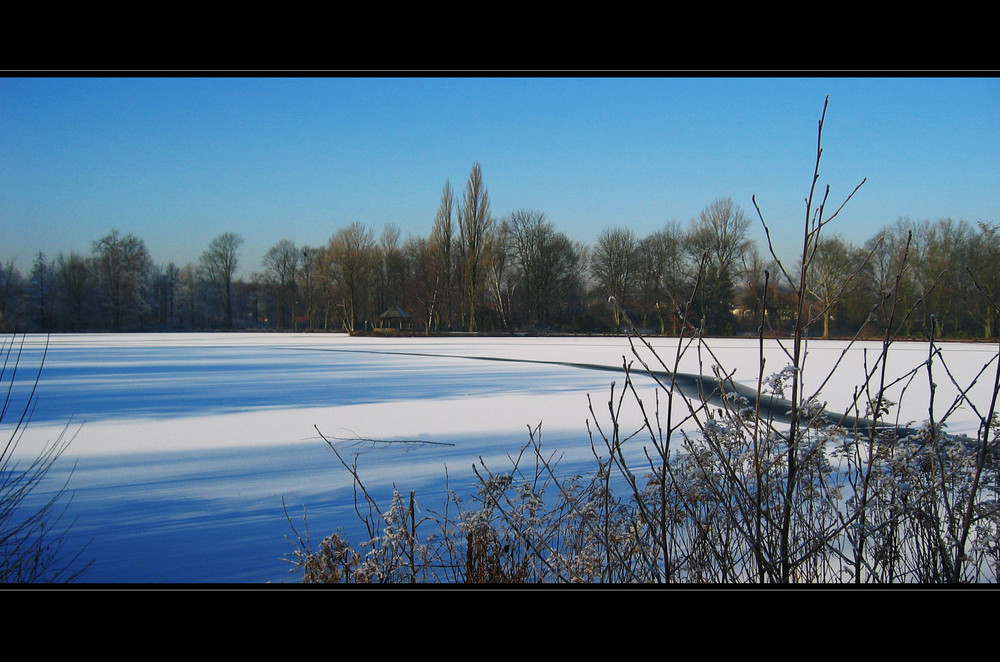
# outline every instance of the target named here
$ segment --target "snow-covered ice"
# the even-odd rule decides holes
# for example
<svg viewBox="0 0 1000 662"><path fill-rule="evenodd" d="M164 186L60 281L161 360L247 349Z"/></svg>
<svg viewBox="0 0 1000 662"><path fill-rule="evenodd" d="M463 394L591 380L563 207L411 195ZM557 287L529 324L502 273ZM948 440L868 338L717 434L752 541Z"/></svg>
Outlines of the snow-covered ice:
<svg viewBox="0 0 1000 662"><path fill-rule="evenodd" d="M305 507L314 543L337 528L356 527L351 479L319 434L338 439L424 440L433 444L379 444L339 441L349 458L357 452L362 475L373 490L416 490L418 501L433 506L443 497L446 477L452 490L472 486L471 466L480 459L499 468L528 441L528 429L541 423L543 447L566 453L565 463L587 466L590 457L588 393L600 422L605 422L610 383L621 389L622 375L564 364L619 366L633 355L626 337L533 338L354 338L339 334L232 334L55 335L50 338L32 421L18 452L26 456L69 424L74 440L47 482L56 487L72 468L69 546L88 544L84 557L95 559L84 582L295 582L282 556L292 550L282 500L299 526ZM878 352L878 343L859 343L843 357L843 341L810 341L806 370L807 384L816 389L839 359L840 366L819 397L834 410L843 410L853 398L857 377ZM679 371L709 374L716 363L740 382L755 385L760 364L756 340L720 339L708 341L715 356L693 347L683 355ZM934 361L940 410L954 399L953 378L965 387L996 353L996 344L950 343L941 346L951 377ZM901 420L919 422L927 418L928 377L925 370L896 386L890 400L907 387ZM927 360L927 344L899 343L892 350L889 376L899 375ZM24 395L45 343L45 336L28 337L14 395ZM774 343L765 345L766 374L780 371L789 361ZM967 406L950 421L950 431L976 433L976 419ZM992 372L981 377L971 393L973 402L985 408L992 389ZM677 339L661 338L652 341L671 366ZM652 381L636 378L652 404Z"/></svg>

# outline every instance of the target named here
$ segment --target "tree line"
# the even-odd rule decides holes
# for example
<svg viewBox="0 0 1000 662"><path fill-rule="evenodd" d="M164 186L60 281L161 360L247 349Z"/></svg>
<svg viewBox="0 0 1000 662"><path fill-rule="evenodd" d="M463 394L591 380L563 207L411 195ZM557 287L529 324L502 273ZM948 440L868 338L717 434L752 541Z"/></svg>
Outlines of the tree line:
<svg viewBox="0 0 1000 662"><path fill-rule="evenodd" d="M474 165L460 198L446 181L429 235L404 237L390 222L379 232L358 222L336 230L324 246L300 246L285 238L270 248L250 277L237 277L243 238L233 231L214 237L196 263L155 265L142 238L113 229L92 243L90 255L37 253L29 272L22 274L12 260L0 267L0 332L254 329L371 332L386 326L427 334L451 332L602 333L619 331L628 321L653 334L677 334L683 324L692 324L708 335L787 334L795 316L793 292L798 278L748 236L751 220L730 198L715 200L685 226L675 221L644 237L623 225L605 228L592 246L573 241L536 210L520 209L495 219L479 163ZM903 336L996 338L998 313L993 303L1000 298L1000 235L997 224L950 220L918 221L903 218L860 241L838 234L822 236L796 266L799 274L805 261L814 336L882 335L888 326ZM398 309L408 317L388 320L381 314Z"/></svg>

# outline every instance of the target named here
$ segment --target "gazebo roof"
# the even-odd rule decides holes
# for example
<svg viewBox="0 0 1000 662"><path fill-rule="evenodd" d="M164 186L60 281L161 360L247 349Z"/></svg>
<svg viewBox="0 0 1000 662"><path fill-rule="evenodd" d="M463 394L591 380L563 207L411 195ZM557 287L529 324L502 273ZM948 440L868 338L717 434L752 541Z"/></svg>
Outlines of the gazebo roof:
<svg viewBox="0 0 1000 662"><path fill-rule="evenodd" d="M396 306L390 308L380 315L379 315L378 319L408 319L411 317L406 313L400 307Z"/></svg>

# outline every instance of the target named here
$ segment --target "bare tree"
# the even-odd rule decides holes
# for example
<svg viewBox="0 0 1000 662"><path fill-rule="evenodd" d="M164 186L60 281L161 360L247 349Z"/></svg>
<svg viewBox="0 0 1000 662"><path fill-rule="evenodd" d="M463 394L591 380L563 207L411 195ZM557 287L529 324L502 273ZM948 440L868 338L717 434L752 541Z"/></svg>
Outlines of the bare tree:
<svg viewBox="0 0 1000 662"><path fill-rule="evenodd" d="M287 316L293 329L295 324L294 308L296 291L296 277L299 260L299 252L293 241L286 239L282 239L266 253L262 261L266 277L274 292L276 311L276 328L280 331Z"/></svg>
<svg viewBox="0 0 1000 662"><path fill-rule="evenodd" d="M438 313L438 308L441 291L440 286L440 273L437 260L428 238L411 236L404 242L403 249L408 267L409 283L406 292L409 307L407 311L413 319L421 321L424 325L424 331L428 336Z"/></svg>
<svg viewBox="0 0 1000 662"><path fill-rule="evenodd" d="M13 260L9 259L6 265L0 263L0 331L10 331L18 329L20 325L19 302L21 292L23 285L23 279Z"/></svg>
<svg viewBox="0 0 1000 662"><path fill-rule="evenodd" d="M56 261L56 276L60 285L59 289L62 301L61 307L64 313L67 327L72 330L80 330L87 320L87 305L91 297L93 286L91 267L86 258L72 252L67 256L60 254Z"/></svg>
<svg viewBox="0 0 1000 662"><path fill-rule="evenodd" d="M692 260L701 267L696 303L707 330L714 332L724 331L732 322L733 285L741 264L743 254L751 244L747 236L750 221L739 207L728 197L710 203L692 223L687 238L688 251Z"/></svg>
<svg viewBox="0 0 1000 662"><path fill-rule="evenodd" d="M33 325L39 330L52 330L55 326L55 303L56 295L54 271L55 271L54 262L48 259L43 252L39 251L36 256L29 279L29 299Z"/></svg>
<svg viewBox="0 0 1000 662"><path fill-rule="evenodd" d="M752 330L776 337L781 336L781 324L786 318L791 319L790 313L784 309L783 305L786 300L779 285L779 281L772 276L780 272L775 259L765 260L755 243L744 253L742 270L743 274L742 282L737 294L737 301L739 308L739 314L745 330Z"/></svg>
<svg viewBox="0 0 1000 662"><path fill-rule="evenodd" d="M199 289L196 270L192 264L188 263L178 269L177 296L177 314L181 324L187 328L198 328L201 323L201 315L199 297Z"/></svg>
<svg viewBox="0 0 1000 662"><path fill-rule="evenodd" d="M453 315L454 266L455 258L454 252L455 233L453 220L454 208L454 198L450 183L446 181L442 193L440 205L434 221L429 244L430 257L428 281L433 281L432 295L429 300L433 302L431 315L433 319L433 309L437 308L439 293L446 327L451 327ZM428 325L433 322L429 318Z"/></svg>
<svg viewBox="0 0 1000 662"><path fill-rule="evenodd" d="M529 210L518 210L508 215L502 222L502 232L507 235L520 286L524 320L531 326L550 323L561 298L564 302L569 297L571 288L569 282L579 266L579 258L571 241L563 233L557 232L552 224L546 220L543 213Z"/></svg>
<svg viewBox="0 0 1000 662"><path fill-rule="evenodd" d="M477 331L476 312L477 301L483 288L485 272L485 250L494 221L490 214L489 196L483 180L480 163L475 163L471 170L462 204L459 209L459 239L463 308L466 327L471 331Z"/></svg>
<svg viewBox="0 0 1000 662"><path fill-rule="evenodd" d="M326 251L322 248L303 246L301 250L301 262L300 269L306 321L306 328L310 330L315 327L316 319L323 302L319 287L321 280L320 275L322 256Z"/></svg>
<svg viewBox="0 0 1000 662"><path fill-rule="evenodd" d="M121 234L116 228L93 244L96 268L109 318L109 327L115 331L121 330L128 321L130 315L142 316L143 288L147 273L152 263L144 242L132 234Z"/></svg>
<svg viewBox="0 0 1000 662"><path fill-rule="evenodd" d="M171 262L164 266L154 265L151 271L150 284L152 291L151 298L155 323L161 325L175 322L176 305L180 272L176 264Z"/></svg>
<svg viewBox="0 0 1000 662"><path fill-rule="evenodd" d="M341 296L338 304L343 310L344 322L349 332L354 333L359 312L369 314L368 301L378 261L378 250L372 230L357 222L341 229L330 238L329 248L337 285Z"/></svg>
<svg viewBox="0 0 1000 662"><path fill-rule="evenodd" d="M226 328L233 328L232 294L233 279L238 265L239 251L244 239L238 234L231 232L226 232L213 238L205 252L201 255L200 264L207 281L213 284L224 297L226 313Z"/></svg>
<svg viewBox="0 0 1000 662"><path fill-rule="evenodd" d="M893 310L907 308L911 289L909 283L912 266L906 258L910 244L909 230L898 225L881 228L878 233L865 242L864 248L871 256L867 263L864 275L868 284L865 306L876 310L878 327L882 330L886 330L891 322L891 314Z"/></svg>
<svg viewBox="0 0 1000 662"><path fill-rule="evenodd" d="M859 255L858 250L840 235L818 236L812 253L805 281L807 290L817 301L820 307L818 315L823 319L823 338L827 340L830 336L830 324L835 306L850 295L850 287L856 283L855 277L863 263L864 256Z"/></svg>
<svg viewBox="0 0 1000 662"><path fill-rule="evenodd" d="M618 328L622 322L622 313L625 309L632 292L635 275L638 242L632 230L626 227L619 228L607 228L600 234L591 255L591 271L598 284L609 298L615 327Z"/></svg>
<svg viewBox="0 0 1000 662"><path fill-rule="evenodd" d="M508 237L522 283L525 315L528 323L534 325L542 321L542 288L543 272L548 264L546 250L549 239L554 233L552 225L546 221L543 213L526 210L517 210L502 221L502 233Z"/></svg>
<svg viewBox="0 0 1000 662"><path fill-rule="evenodd" d="M637 269L638 293L642 307L643 324L647 326L649 316L655 314L661 335L666 333L666 322L670 319L672 332L676 333L679 319L677 310L685 299L688 283L687 262L684 250L684 235L676 223L671 223L640 241L637 248Z"/></svg>
<svg viewBox="0 0 1000 662"><path fill-rule="evenodd" d="M495 227L486 238L483 254L483 263L486 284L492 299L495 316L495 321L502 329L509 329L515 276L511 258L512 252L509 234L503 231L502 227Z"/></svg>
<svg viewBox="0 0 1000 662"><path fill-rule="evenodd" d="M401 306L404 302L404 293L406 286L406 274L407 270L406 257L401 240L401 232L398 226L393 223L388 223L383 228L377 248L378 261L377 268L377 314L393 306Z"/></svg>
<svg viewBox="0 0 1000 662"><path fill-rule="evenodd" d="M927 308L930 313L927 325L933 325L933 335L938 338L963 328L965 307L962 301L971 299L963 291L969 280L962 264L963 247L968 246L974 232L970 223L947 218L940 220L933 225L928 236L927 258L922 266L934 277L934 287L926 296Z"/></svg>
<svg viewBox="0 0 1000 662"><path fill-rule="evenodd" d="M978 235L969 244L967 256L967 271L973 280L976 292L981 293L979 297L970 296L967 303L969 314L981 327L983 339L996 337L996 326L999 312L995 304L1000 298L1000 273L997 268L1000 263L1000 225L980 222Z"/></svg>

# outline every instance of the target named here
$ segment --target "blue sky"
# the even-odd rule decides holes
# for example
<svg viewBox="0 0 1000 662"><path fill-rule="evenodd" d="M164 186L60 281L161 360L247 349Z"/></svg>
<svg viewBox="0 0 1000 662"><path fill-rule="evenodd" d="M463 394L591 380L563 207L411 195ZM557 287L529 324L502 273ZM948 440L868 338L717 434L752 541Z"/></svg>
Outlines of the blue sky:
<svg viewBox="0 0 1000 662"><path fill-rule="evenodd" d="M28 272L36 252L90 254L91 243L114 228L142 237L157 264L194 262L215 235L232 230L245 238L240 273L258 271L265 251L284 237L300 245L322 246L338 228L359 220L379 233L386 223L396 223L405 235L428 235L446 179L460 198L473 163L481 163L495 218L521 208L539 211L570 238L591 244L604 227L628 225L642 237L675 220L686 224L716 198L731 197L754 221L753 236L766 248L751 198L755 195L783 255L789 259L800 236L824 97L830 95L819 184L831 186L831 202L838 204L866 177L867 181L833 227L858 244L897 218L1000 221L1000 79L963 77L900 78L806 77L644 77L556 78L0 78L0 259Z"/></svg>

